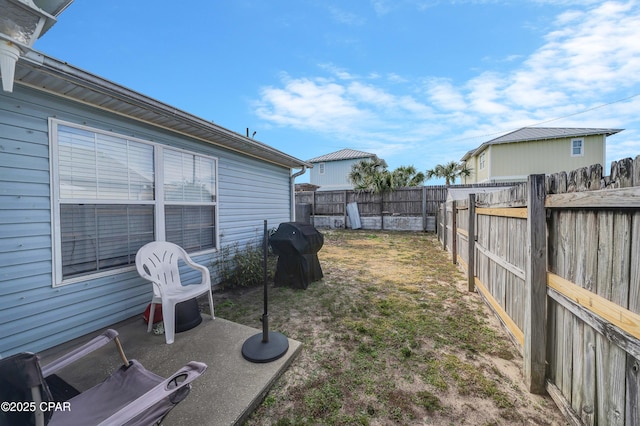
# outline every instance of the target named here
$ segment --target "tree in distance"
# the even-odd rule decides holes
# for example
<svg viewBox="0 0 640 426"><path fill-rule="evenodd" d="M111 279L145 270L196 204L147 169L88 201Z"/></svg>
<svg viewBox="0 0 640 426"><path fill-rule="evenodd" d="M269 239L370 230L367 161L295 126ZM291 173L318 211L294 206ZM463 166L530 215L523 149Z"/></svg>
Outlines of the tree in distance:
<svg viewBox="0 0 640 426"><path fill-rule="evenodd" d="M392 191L398 188L416 186L422 185L426 177L422 172L418 172L414 166L401 166L392 171L388 171L388 166L385 160L376 157L372 159L365 159L353 164L350 172L348 176L349 180L354 184L354 189L358 191L370 191L374 193L382 193Z"/></svg>
<svg viewBox="0 0 640 426"><path fill-rule="evenodd" d="M468 167L466 163L460 163L453 161L451 161L443 165L439 164L432 169L426 170L426 179L437 178L445 178L445 186L449 186L456 181L457 178L462 176L467 177L471 175L472 169Z"/></svg>

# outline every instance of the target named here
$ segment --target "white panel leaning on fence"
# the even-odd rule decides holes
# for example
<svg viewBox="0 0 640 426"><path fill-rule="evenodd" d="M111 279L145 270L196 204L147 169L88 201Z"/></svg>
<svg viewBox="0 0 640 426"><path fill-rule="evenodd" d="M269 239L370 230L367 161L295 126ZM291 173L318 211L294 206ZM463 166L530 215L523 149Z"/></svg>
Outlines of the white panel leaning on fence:
<svg viewBox="0 0 640 426"><path fill-rule="evenodd" d="M600 165L544 176L532 176L527 183L497 193L470 195L469 200L447 203L448 213L440 216L449 222L439 224L439 229L452 231L439 233L454 261L468 271L470 292L476 289L500 319L524 357L524 379L531 392L548 392L568 419L575 424L640 424L640 246L640 155L634 159L627 158L613 163L610 176L604 176Z"/></svg>

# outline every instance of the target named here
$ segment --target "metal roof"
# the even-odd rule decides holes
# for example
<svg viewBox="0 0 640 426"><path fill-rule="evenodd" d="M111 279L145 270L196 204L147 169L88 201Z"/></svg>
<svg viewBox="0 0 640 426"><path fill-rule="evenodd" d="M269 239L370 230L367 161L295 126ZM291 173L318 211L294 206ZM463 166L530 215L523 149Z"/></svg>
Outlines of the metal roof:
<svg viewBox="0 0 640 426"><path fill-rule="evenodd" d="M365 152L351 149L343 149L338 151L320 156L307 160L308 163L313 163L344 160L364 158L369 158L378 157L374 154Z"/></svg>
<svg viewBox="0 0 640 426"><path fill-rule="evenodd" d="M600 128L555 128L533 127L525 127L506 134L483 143L477 148L466 153L460 161L463 161L480 152L490 145L509 143L515 143L539 140L545 140L572 137L577 137L593 135L601 135L610 136L624 130L622 129Z"/></svg>
<svg viewBox="0 0 640 426"><path fill-rule="evenodd" d="M19 59L16 68L15 83L72 100L159 127L218 146L289 168L314 167L307 162L303 161L262 143L144 95L36 51L30 51Z"/></svg>

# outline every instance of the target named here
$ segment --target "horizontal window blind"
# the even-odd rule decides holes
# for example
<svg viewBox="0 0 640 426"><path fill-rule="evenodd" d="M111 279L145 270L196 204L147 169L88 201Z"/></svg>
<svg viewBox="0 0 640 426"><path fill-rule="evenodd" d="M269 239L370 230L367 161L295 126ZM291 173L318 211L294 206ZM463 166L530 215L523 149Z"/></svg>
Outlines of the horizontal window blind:
<svg viewBox="0 0 640 426"><path fill-rule="evenodd" d="M167 206L165 209L166 239L182 247L189 252L215 248L215 206Z"/></svg>
<svg viewBox="0 0 640 426"><path fill-rule="evenodd" d="M52 158L58 160L51 164L55 187L54 194L55 269L56 284L77 277L133 265L137 251L146 243L162 237L181 246L190 253L216 248L216 217L217 159L167 147L152 143L128 138L111 132L94 131L86 127L52 120L55 154ZM164 196L156 197L157 189L162 189ZM156 160L163 166L158 167Z"/></svg>
<svg viewBox="0 0 640 426"><path fill-rule="evenodd" d="M90 132L66 126L60 126L58 133L58 152L60 191L60 199L131 200L153 200L154 192L154 169L153 146L120 138Z"/></svg>
<svg viewBox="0 0 640 426"><path fill-rule="evenodd" d="M154 240L154 205L81 205L65 204L60 206L62 246L62 260L63 276L70 277L88 272L97 271L134 264L137 250L148 242Z"/></svg>
<svg viewBox="0 0 640 426"><path fill-rule="evenodd" d="M216 201L215 186L215 178L216 174L215 165L215 160L208 158L188 153L166 149L164 151L164 187L165 201L188 202L203 202L208 203Z"/></svg>

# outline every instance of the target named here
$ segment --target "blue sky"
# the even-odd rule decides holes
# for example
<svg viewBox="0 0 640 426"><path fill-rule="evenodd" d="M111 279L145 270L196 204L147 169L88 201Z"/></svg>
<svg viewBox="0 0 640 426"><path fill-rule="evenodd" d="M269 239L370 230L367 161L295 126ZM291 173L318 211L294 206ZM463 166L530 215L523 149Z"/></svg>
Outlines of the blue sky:
<svg viewBox="0 0 640 426"><path fill-rule="evenodd" d="M391 169L410 164L423 171L441 163L460 159L467 151L506 132L526 126L624 128L623 132L608 138L606 171L611 161L640 154L640 1L544 0L244 0L211 1L119 0L101 1L75 0L48 33L35 43L35 49L242 134L257 132L254 138L303 160L348 147L374 153L386 160Z"/></svg>

